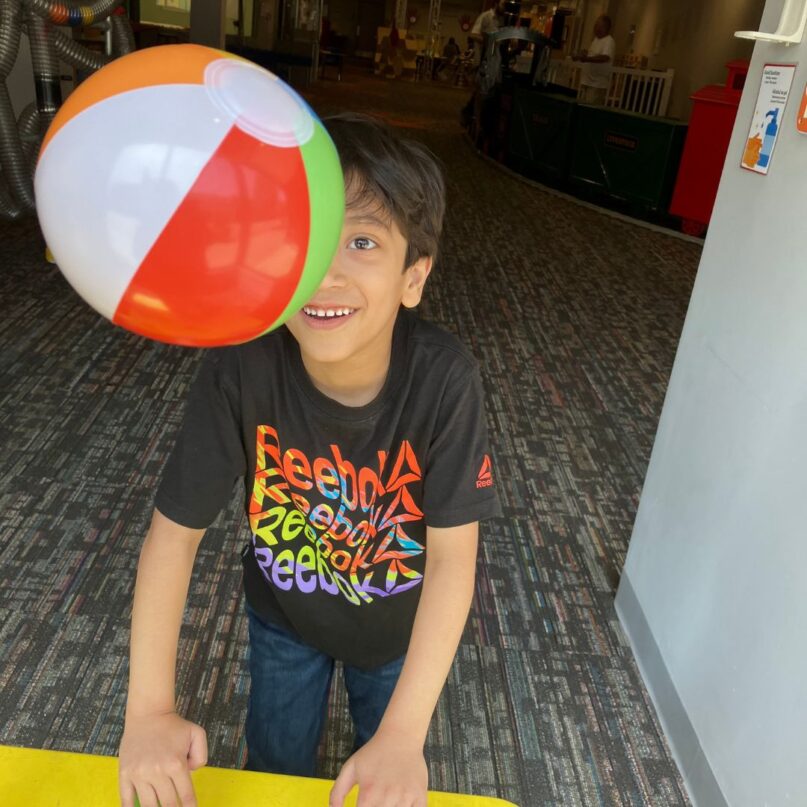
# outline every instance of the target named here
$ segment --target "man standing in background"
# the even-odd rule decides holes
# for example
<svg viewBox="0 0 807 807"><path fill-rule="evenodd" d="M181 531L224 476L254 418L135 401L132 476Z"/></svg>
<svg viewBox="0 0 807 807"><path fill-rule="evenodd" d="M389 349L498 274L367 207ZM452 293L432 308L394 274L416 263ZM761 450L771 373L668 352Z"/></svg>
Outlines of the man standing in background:
<svg viewBox="0 0 807 807"><path fill-rule="evenodd" d="M473 39L476 45L475 61L476 65L481 67L485 38L487 34L496 32L504 25L506 0L496 0L493 6L478 16L472 28L469 38ZM488 72L497 75L501 64L499 55L496 51L492 56L493 63L488 66Z"/></svg>
<svg viewBox="0 0 807 807"><path fill-rule="evenodd" d="M582 103L597 105L605 105L612 72L615 50L615 40L610 34L612 26L611 18L602 14L594 23L594 38L587 52L577 54L574 60L582 62L580 87L577 99Z"/></svg>
<svg viewBox="0 0 807 807"><path fill-rule="evenodd" d="M501 57L497 48L489 55L487 59L483 59L483 51L486 35L497 31L504 25L506 0L496 0L491 8L481 13L477 18L468 37L469 43L473 42L475 46L474 65L477 69L474 90L468 102L461 111L460 116L462 125L466 127L470 126L475 114L475 109L479 95L486 95L495 84L498 78L501 66Z"/></svg>

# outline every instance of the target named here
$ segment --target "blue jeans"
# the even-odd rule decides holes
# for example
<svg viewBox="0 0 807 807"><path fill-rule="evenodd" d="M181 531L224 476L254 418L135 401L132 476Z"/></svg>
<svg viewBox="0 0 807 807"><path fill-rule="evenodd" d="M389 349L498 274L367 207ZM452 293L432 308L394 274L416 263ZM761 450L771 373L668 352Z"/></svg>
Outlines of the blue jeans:
<svg viewBox="0 0 807 807"><path fill-rule="evenodd" d="M327 710L329 691L334 668L334 659L307 645L283 629L264 621L246 604L249 621L249 668L251 680L246 723L246 739L248 754L246 770L315 777L318 747ZM365 671L345 664L344 673L350 712L355 728L354 751L368 741L377 730L400 674L404 657L377 668Z"/></svg>

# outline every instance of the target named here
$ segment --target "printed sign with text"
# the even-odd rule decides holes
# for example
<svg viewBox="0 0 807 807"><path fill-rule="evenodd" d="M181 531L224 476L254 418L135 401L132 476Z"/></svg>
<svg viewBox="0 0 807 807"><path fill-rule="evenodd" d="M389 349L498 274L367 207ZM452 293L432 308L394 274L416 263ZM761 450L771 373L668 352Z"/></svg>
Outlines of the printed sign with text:
<svg viewBox="0 0 807 807"><path fill-rule="evenodd" d="M743 168L762 174L768 173L776 143L781 130L783 118L796 68L796 64L767 64L763 67L761 83L755 108L741 162Z"/></svg>

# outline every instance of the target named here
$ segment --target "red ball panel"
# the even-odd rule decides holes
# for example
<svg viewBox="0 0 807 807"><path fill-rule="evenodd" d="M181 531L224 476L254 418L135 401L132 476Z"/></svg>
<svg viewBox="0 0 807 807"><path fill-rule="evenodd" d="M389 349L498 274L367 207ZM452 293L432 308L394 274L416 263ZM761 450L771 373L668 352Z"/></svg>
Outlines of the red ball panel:
<svg viewBox="0 0 807 807"><path fill-rule="evenodd" d="M145 258L120 303L113 319L116 324L160 341L199 347L246 341L266 331L286 307L298 284L305 262L309 239L310 215L306 173L300 149L270 146L233 127L211 158Z"/></svg>

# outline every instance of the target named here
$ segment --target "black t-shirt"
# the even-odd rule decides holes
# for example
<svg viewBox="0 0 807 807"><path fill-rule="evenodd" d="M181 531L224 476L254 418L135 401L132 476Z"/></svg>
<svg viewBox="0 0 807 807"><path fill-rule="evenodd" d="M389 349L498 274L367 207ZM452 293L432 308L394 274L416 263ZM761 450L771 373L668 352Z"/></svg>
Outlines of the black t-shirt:
<svg viewBox="0 0 807 807"><path fill-rule="evenodd" d="M475 360L456 338L402 309L395 324L389 372L380 394L365 406L347 407L317 391L305 370L297 342L285 327L249 343L208 351L189 396L184 423L156 496L156 507L174 522L197 529L209 526L229 500L235 480L243 476L252 539L242 552L247 603L264 619L293 631L310 645L353 666L372 669L406 653L421 590L426 554L426 526L442 528L467 524L500 513L493 487L480 378Z"/></svg>

